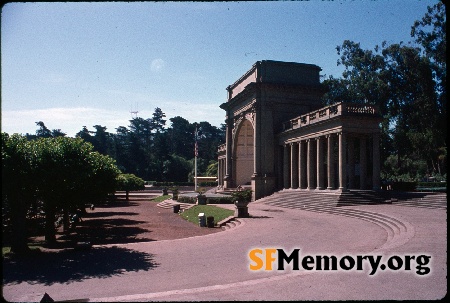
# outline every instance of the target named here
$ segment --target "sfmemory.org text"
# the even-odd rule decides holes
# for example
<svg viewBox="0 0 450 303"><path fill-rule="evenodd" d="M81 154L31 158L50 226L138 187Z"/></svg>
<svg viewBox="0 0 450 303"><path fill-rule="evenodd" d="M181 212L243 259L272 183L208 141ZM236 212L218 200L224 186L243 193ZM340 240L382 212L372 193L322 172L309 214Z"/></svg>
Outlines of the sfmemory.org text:
<svg viewBox="0 0 450 303"><path fill-rule="evenodd" d="M400 270L409 271L414 270L417 275L425 275L429 274L431 270L428 265L432 257L424 254L416 255L393 255L385 258L382 263L383 255L359 255L353 256L347 255L338 257L336 256L319 255L313 256L309 255L301 256L299 248L293 249L291 253L287 254L283 249L267 248L262 249L256 248L249 251L248 255L251 262L249 266L250 270L254 271L263 270L269 271L274 269L274 263L277 265L276 270L285 270L285 264L292 264L292 270L302 270L333 271L341 270L348 271L353 270L362 271L367 268L371 269L369 275L374 275L379 270L383 271L388 270L396 271Z"/></svg>

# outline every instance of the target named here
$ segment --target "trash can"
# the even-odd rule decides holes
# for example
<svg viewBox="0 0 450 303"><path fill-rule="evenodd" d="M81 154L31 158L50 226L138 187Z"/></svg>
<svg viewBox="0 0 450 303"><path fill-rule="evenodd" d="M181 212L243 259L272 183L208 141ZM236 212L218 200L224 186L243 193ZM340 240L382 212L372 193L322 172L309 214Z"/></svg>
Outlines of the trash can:
<svg viewBox="0 0 450 303"><path fill-rule="evenodd" d="M213 228L215 224L214 223L214 217L212 216L208 216L207 219L207 227L209 228Z"/></svg>
<svg viewBox="0 0 450 303"><path fill-rule="evenodd" d="M199 213L198 217L199 221L199 226L202 227L206 227L206 217L204 213Z"/></svg>
<svg viewBox="0 0 450 303"><path fill-rule="evenodd" d="M174 206L173 204L173 212L175 213L179 213L180 211L180 205L179 204L175 204Z"/></svg>

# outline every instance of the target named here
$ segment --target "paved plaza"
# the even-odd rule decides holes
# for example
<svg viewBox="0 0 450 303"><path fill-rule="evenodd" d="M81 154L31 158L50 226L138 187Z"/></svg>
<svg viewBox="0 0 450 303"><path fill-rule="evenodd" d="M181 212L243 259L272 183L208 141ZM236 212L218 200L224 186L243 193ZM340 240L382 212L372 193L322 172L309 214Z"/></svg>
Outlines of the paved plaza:
<svg viewBox="0 0 450 303"><path fill-rule="evenodd" d="M250 218L240 218L238 226L218 233L181 239L113 245L95 246L89 252L93 268L104 268L105 272L90 275L76 272L76 267L72 267L73 276L49 284L38 278L34 281L11 282L3 285L3 295L6 300L20 302L39 301L46 292L56 301L70 300L100 302L117 301L195 301L264 300L388 300L441 299L447 294L447 202L430 206L418 204L385 204L337 207L324 204L309 204L305 201L290 201L281 194L279 199L265 198L249 205ZM417 275L415 262L409 270L380 270L371 276L368 268L362 271L350 270L293 270L288 264L284 270L263 271L251 271L248 266L253 263L249 258L249 252L256 248L283 248L287 253L298 247L302 256L333 255L337 256L380 255L385 263L390 256L431 256L430 273L425 275ZM111 264L113 258L130 260L120 269L110 272L104 263Z"/></svg>

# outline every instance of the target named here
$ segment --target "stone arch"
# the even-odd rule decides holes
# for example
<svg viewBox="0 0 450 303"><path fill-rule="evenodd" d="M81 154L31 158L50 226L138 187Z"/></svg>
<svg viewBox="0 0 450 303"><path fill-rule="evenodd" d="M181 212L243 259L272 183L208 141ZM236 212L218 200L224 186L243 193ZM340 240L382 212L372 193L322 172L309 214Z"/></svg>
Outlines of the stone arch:
<svg viewBox="0 0 450 303"><path fill-rule="evenodd" d="M234 178L233 178L236 182L236 186L243 185L247 185L251 183L251 177L254 171L254 137L255 137L253 124L247 119L243 119L238 125L234 140L234 151L233 164Z"/></svg>

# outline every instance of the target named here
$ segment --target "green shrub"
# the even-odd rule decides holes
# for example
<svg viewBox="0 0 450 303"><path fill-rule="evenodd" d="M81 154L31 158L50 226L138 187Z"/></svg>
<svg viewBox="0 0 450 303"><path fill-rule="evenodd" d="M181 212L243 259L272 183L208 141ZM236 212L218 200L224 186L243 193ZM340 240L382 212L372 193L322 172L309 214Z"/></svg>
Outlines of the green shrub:
<svg viewBox="0 0 450 303"><path fill-rule="evenodd" d="M234 202L232 197L230 196L228 197L209 197L207 200L207 204L233 204Z"/></svg>
<svg viewBox="0 0 450 303"><path fill-rule="evenodd" d="M237 191L236 191L232 193L232 195L233 201L250 202L252 198L252 190L248 189L245 190Z"/></svg>
<svg viewBox="0 0 450 303"><path fill-rule="evenodd" d="M185 203L194 204L196 203L196 197L183 196L179 195L177 201L181 203Z"/></svg>
<svg viewBox="0 0 450 303"><path fill-rule="evenodd" d="M417 183L415 182L398 181L392 183L392 188L393 190L404 191L413 191L416 189Z"/></svg>

